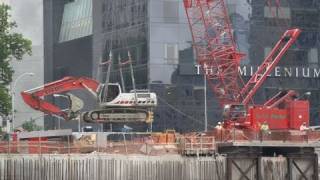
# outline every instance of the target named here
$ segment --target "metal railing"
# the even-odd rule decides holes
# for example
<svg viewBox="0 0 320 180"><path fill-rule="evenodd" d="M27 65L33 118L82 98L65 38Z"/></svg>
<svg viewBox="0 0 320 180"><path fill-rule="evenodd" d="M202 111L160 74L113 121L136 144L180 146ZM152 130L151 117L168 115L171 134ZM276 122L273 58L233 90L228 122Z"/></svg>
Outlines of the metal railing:
<svg viewBox="0 0 320 180"><path fill-rule="evenodd" d="M216 149L215 142L215 138L212 136L193 136L191 137L182 137L179 139L180 143L179 142L180 148L180 153L186 155L197 155L214 154L214 153Z"/></svg>
<svg viewBox="0 0 320 180"><path fill-rule="evenodd" d="M264 142L275 141L285 143L314 143L319 141L320 139L320 131L306 130L308 131L292 130L276 130L262 131L242 130L233 129L229 130L221 129L215 129L214 132L214 136L216 137L216 141L220 143L223 142L237 142L244 141L253 142L251 141L258 142Z"/></svg>

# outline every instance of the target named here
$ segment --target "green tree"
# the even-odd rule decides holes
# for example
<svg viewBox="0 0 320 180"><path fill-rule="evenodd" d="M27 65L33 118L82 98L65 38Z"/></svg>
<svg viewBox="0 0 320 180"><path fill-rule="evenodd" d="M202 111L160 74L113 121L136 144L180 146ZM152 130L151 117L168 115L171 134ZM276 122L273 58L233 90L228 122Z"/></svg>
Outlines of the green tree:
<svg viewBox="0 0 320 180"><path fill-rule="evenodd" d="M14 30L17 26L16 22L11 19L10 12L10 6L2 4L0 6L0 111L4 114L8 115L11 109L11 103L10 98L11 100L10 94L8 88L9 85L12 81L12 76L14 72L13 68L10 65L10 61L14 60L21 60L25 54L31 55L31 44L32 44L30 40L24 38L22 34L14 32Z"/></svg>
<svg viewBox="0 0 320 180"><path fill-rule="evenodd" d="M26 121L20 126L23 128L23 129L29 132L32 131L37 131L42 130L42 127L36 124L34 119L30 119L32 120Z"/></svg>

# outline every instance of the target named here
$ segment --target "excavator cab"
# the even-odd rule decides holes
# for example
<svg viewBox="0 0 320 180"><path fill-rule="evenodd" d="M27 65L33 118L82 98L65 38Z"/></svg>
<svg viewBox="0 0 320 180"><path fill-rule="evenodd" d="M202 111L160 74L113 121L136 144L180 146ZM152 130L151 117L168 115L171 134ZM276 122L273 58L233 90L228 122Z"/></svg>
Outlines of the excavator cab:
<svg viewBox="0 0 320 180"><path fill-rule="evenodd" d="M100 93L100 102L109 102L115 99L121 92L121 88L119 84L117 83L110 83L107 85L103 85L101 90Z"/></svg>

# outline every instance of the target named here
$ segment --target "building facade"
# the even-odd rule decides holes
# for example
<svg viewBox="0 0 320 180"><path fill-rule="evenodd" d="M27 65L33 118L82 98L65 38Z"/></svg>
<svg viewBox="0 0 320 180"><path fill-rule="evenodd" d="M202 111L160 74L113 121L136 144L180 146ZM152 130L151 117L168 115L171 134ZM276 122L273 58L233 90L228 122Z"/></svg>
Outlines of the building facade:
<svg viewBox="0 0 320 180"><path fill-rule="evenodd" d="M44 10L44 55L45 59L44 72L44 79L45 83L60 79L66 76L84 76L91 77L92 73L92 6L92 2L88 0L43 0ZM69 128L78 129L78 123L73 121L67 122L57 117L53 117L47 116L45 119L45 129ZM60 97L55 98L49 95L48 100L56 104L60 105L62 109L67 108L67 100ZM86 97L88 94L81 93L81 91L77 95L84 99L87 103L85 108L91 106L91 99Z"/></svg>
<svg viewBox="0 0 320 180"><path fill-rule="evenodd" d="M208 114L208 128L214 127L217 121L221 120L221 111L209 87L205 95L204 80L191 46L192 41L182 0L99 0L95 1L85 0L46 0L46 6L50 13L44 11L45 15L51 21L45 21L48 25L45 33L49 33L45 40L45 52L47 73L45 77L46 83L66 75L77 75L90 76L104 82L107 70L98 66L100 62L108 60L110 52L112 52L113 64L111 75L111 82L120 82L119 65L118 59L124 61L128 59L128 51L132 56L137 89L147 89L157 92L159 105L156 109L155 118L153 125L153 130L161 130L173 128L180 132L204 130L205 114ZM319 81L318 48L319 50L318 37L319 32L318 25L319 10L317 1L291 0L281 4L269 3L256 0L240 0L234 1L228 0L227 5L233 28L234 36L241 51L248 55L242 60L239 70L244 79L248 79L286 29L293 27L300 27L303 32L297 43L289 51L258 93L255 99L257 103L264 101L280 89L294 89L302 93L311 91L311 121L314 125L318 119L319 97L317 90L320 86ZM65 8L71 4L80 3L85 4L92 1L92 14L91 21L84 25L75 19L71 19L64 25L78 22L78 26L92 26L92 32L84 30L80 32L69 31L71 38L64 38L63 42L60 37L68 37L66 27L62 29L66 14L75 13L76 9ZM132 89L130 71L129 67L123 67L126 87L127 92ZM60 66L64 66L67 70L59 76L55 76ZM70 53L69 48L74 48L78 53ZM79 63L80 70L74 67L73 63ZM89 15L80 14L76 17L88 17ZM205 97L207 101L207 112L204 103Z"/></svg>

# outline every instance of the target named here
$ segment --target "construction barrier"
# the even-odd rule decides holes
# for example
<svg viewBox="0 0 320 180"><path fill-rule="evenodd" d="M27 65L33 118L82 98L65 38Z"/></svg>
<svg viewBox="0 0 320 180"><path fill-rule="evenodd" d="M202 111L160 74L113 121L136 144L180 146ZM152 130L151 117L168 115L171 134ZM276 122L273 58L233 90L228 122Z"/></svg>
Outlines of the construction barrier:
<svg viewBox="0 0 320 180"><path fill-rule="evenodd" d="M275 141L291 143L303 143L316 142L320 140L320 131L314 131L310 130L306 131L294 130L281 130L259 131L256 132L251 130L228 129L222 129L224 128L220 129L216 129L211 133L210 134L215 137L216 141L219 142L225 142L246 141L250 141L248 142L255 141L265 142L270 141Z"/></svg>
<svg viewBox="0 0 320 180"><path fill-rule="evenodd" d="M34 154L79 153L101 152L117 154L144 154L148 155L169 154L198 155L207 155L214 154L217 143L240 142L249 142L262 143L266 142L289 143L301 143L308 144L319 141L320 135L318 131L270 131L267 133L256 132L234 129L236 130L221 130L203 134L199 133L191 133L183 135L177 134L173 132L157 133L97 133L83 134L80 138L76 139L69 137L62 140L50 140L44 137L38 138L32 138L24 140L20 140L0 141L0 153L23 153Z"/></svg>

